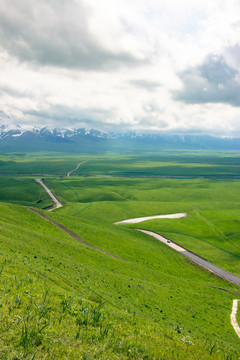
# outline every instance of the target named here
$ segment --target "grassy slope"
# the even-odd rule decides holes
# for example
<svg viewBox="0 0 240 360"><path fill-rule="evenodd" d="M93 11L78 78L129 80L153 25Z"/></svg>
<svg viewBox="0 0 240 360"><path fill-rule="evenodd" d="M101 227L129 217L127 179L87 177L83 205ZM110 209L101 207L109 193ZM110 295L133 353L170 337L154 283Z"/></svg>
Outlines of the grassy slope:
<svg viewBox="0 0 240 360"><path fill-rule="evenodd" d="M97 230L97 222L93 228L92 238L104 248L100 239L106 235L111 239L108 248L123 259L118 260L85 247L69 237L46 221L22 207L1 204L1 242L0 246L1 270L1 298L0 302L1 358L10 359L33 358L34 353L37 359L64 358L69 355L73 359L85 358L118 359L160 359L194 359L225 359L223 353L232 354L232 358L237 358L239 342L231 327L229 319L232 300L235 295L230 293L237 290L235 286L225 283L192 265L185 259L139 233L134 234L129 229L112 228L109 234L106 228ZM225 288L229 293L217 289L218 287ZM60 211L54 217L61 218Z"/></svg>
<svg viewBox="0 0 240 360"><path fill-rule="evenodd" d="M83 179L71 178L58 180L50 179L45 181L62 202L71 203L61 212L65 214L62 221L78 231L78 223L76 219L82 219L99 221L101 229L105 227L108 220L110 227L113 222L134 217L180 212L188 212L189 216L185 219L173 220L160 220L148 221L131 227L144 228L159 232L173 240L177 241L187 248L210 260L213 260L215 264L240 275L239 261L240 255L239 235L240 231L240 213L237 198L240 188L239 182L235 180L219 180L197 179L187 180L177 179L135 179L113 178L89 178ZM65 215L71 215L64 219Z"/></svg>
<svg viewBox="0 0 240 360"><path fill-rule="evenodd" d="M213 258L215 263L239 275L239 247L238 243L239 215L237 196L239 192L238 182L233 180L215 181L203 179L191 180L100 178L47 178L46 183L64 204L64 207L48 215L75 231L85 240L120 257L120 261L87 248L73 240L49 223L23 207L1 204L0 245L0 295L0 330L3 335L0 341L0 358L11 359L29 358L46 359L76 358L127 359L226 359L229 353L235 359L239 350L239 341L230 324L230 311L238 288L219 279L202 270L155 240L135 231L129 226L114 226L113 222L132 217L186 211L191 214L188 218L174 221L162 220L137 225L162 232L205 257ZM44 207L48 201L43 190L29 178L4 178L1 184L3 190L1 200L14 202L15 196L18 203ZM74 159L72 169L79 160ZM61 165L64 175L64 161ZM52 162L52 172L56 171Z"/></svg>
<svg viewBox="0 0 240 360"><path fill-rule="evenodd" d="M122 230L118 229L116 233L113 222L124 218L162 213L168 213L178 211L188 211L192 210L192 202L195 197L195 204L203 207L212 192L218 200L215 206L221 208L224 202L228 201L226 208L232 207L235 200L234 192L238 191L238 183L234 191L232 187L232 197L227 193L222 190L226 188L227 182L222 182L220 189L215 189L215 182L206 180L195 181L195 185L192 181L181 180L180 182L175 180L138 179L137 181L133 179L99 179L89 178L85 180L69 179L62 179L65 185L66 192L59 189L64 187L60 182L48 181L48 185L53 188L55 192L64 194L65 199L69 197L72 201L80 198L86 201L92 201L90 204L73 204L50 215L70 227L84 237L87 241L91 241L96 245L104 247L107 251L115 251L122 250L124 241L124 247L128 248L128 252L127 256L131 258L132 251L127 235L136 237L125 228L126 233L119 235ZM229 253L223 252L224 255L220 264L229 269L230 263L233 268L232 260L236 257L228 259ZM191 202L189 204L181 195L187 186L192 190ZM202 192L198 198L196 198L196 193L203 188ZM141 258L143 249L138 249L140 258ZM206 234L211 233L210 229L206 226ZM155 240L147 239L149 248L149 242L155 242ZM116 192L121 193L120 197L116 198ZM174 203L175 199L182 200L182 202ZM165 263L166 250L163 247ZM235 269L237 273L236 266L240 263L235 261ZM175 219L174 222L169 221L169 224L175 225ZM239 243L235 240L233 247ZM148 221L144 224L148 229ZM219 191L222 197L219 201ZM96 197L99 201L97 202L93 201ZM126 198L135 199L135 201L129 200ZM138 198L145 201L136 201ZM165 267L169 270L169 264ZM214 242L215 237L211 234ZM238 205L235 203L236 211ZM105 196L107 201L103 201ZM86 193L89 194L85 199ZM125 198L125 201L119 201ZM88 231L91 226L91 232ZM91 239L95 236L95 240Z"/></svg>
<svg viewBox="0 0 240 360"><path fill-rule="evenodd" d="M2 190L0 193L0 201L3 201L23 205L33 206L42 208L51 205L51 200L43 188L36 183L33 178L28 177L14 176L2 176L0 179L0 187Z"/></svg>

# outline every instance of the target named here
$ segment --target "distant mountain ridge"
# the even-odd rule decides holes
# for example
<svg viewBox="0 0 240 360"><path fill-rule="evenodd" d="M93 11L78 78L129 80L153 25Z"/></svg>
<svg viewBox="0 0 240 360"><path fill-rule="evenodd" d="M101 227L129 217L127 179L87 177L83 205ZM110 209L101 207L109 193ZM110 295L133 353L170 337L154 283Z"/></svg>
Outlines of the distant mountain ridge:
<svg viewBox="0 0 240 360"><path fill-rule="evenodd" d="M46 127L42 128L0 125L0 151L21 151L25 152L32 151L50 151L71 152L92 153L116 151L124 152L135 151L160 151L163 149L185 149L231 150L240 150L240 138L227 138L215 137L207 135L177 135L137 133L132 132L124 133L101 131L93 129L87 129L83 128L77 129L64 129L58 128L50 129Z"/></svg>

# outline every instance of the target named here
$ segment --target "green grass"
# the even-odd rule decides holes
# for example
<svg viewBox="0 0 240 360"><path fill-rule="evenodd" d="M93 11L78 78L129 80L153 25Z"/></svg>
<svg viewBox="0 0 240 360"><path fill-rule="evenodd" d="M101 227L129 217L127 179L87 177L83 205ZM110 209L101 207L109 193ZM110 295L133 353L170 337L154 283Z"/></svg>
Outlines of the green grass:
<svg viewBox="0 0 240 360"><path fill-rule="evenodd" d="M0 359L167 359L239 359L240 343L230 323L232 300L239 297L239 287L222 280L199 267L154 239L135 230L136 225L113 225L117 221L136 217L188 211L189 216L183 219L147 221L136 226L157 231L226 269L240 275L239 263L240 249L238 240L240 231L239 184L237 179L181 179L102 177L44 177L47 185L65 206L55 211L46 214L75 232L84 240L119 257L113 258L79 243L52 224L21 205L43 208L50 202L42 187L27 176L1 176L0 262ZM236 154L207 157L179 154L178 163L182 160L181 168L189 168L189 164L206 163L220 162L227 169L229 158L235 167L238 160ZM116 166L125 170L129 175L135 158L117 157ZM49 168L44 162L50 158L40 156L39 161L35 158L35 169L40 171ZM74 168L81 159L69 156L69 164ZM62 174L66 174L66 158L59 162ZM176 165L176 155L167 154L165 160L169 163L173 160ZM105 166L111 166L110 157L100 159ZM53 157L50 162L53 173L58 171ZM154 156L149 159L149 170L158 157ZM83 165L90 166L93 159ZM147 156L141 162L147 164ZM23 161L30 162L30 156ZM18 163L19 157L14 160Z"/></svg>
<svg viewBox="0 0 240 360"><path fill-rule="evenodd" d="M164 219L145 222L137 225L133 224L131 227L140 227L159 232L167 237L178 242L185 247L235 274L240 275L239 261L240 257L240 245L239 241L240 229L240 216L239 203L237 199L240 189L239 181L233 179L225 180L193 179L189 180L177 179L139 179L107 178L65 179L59 180L47 179L46 183L62 201L68 204L58 212L61 221L75 230L80 231L77 219L97 222L102 229L109 223L110 228L114 222L130 218L180 212L186 212L190 214L187 218L171 220Z"/></svg>
<svg viewBox="0 0 240 360"><path fill-rule="evenodd" d="M33 178L17 176L12 177L8 176L2 176L0 179L0 186L1 190L0 195L0 201L18 204L38 207L42 208L51 205L51 200L43 188L36 183Z"/></svg>
<svg viewBox="0 0 240 360"><path fill-rule="evenodd" d="M36 154L8 154L0 155L0 174L8 175L11 174L16 174L20 175L25 174L46 175L52 175L56 174L62 176L67 174L67 172L75 168L77 164L82 161L87 159L87 157L83 155L77 156L71 155L71 156L63 154L61 155L52 153L52 155L41 153Z"/></svg>
<svg viewBox="0 0 240 360"><path fill-rule="evenodd" d="M20 154L4 154L0 155L0 174L28 174L57 175L62 176L66 175L68 171L74 169L80 161L89 160L80 166L74 173L78 175L97 175L141 177L142 176L177 176L200 177L198 176L215 177L239 176L240 170L239 152L230 152L198 151L193 152L187 151L162 151L164 152L154 154L148 153L137 155L107 155L103 156L91 155L69 155L56 153L48 154L50 153Z"/></svg>
<svg viewBox="0 0 240 360"><path fill-rule="evenodd" d="M240 168L239 153L237 152L227 153L201 152L201 151L193 153L186 151L178 152L163 152L158 154L134 155L125 156L91 157L89 161L81 166L76 172L78 174L95 175L134 176L194 176L230 176L239 175Z"/></svg>
<svg viewBox="0 0 240 360"><path fill-rule="evenodd" d="M177 359L193 358L198 354L199 358L224 359L224 353L236 359L239 343L231 327L229 319L233 296L237 288L214 277L194 266L181 256L139 233L115 227L108 236L115 240L115 244L109 244L111 251L123 260L118 260L87 248L66 235L54 226L26 209L12 205L1 205L2 218L1 223L1 295L0 306L1 326L1 357L6 359L23 358L53 358L64 358L68 352L73 359L81 357L109 359L109 358L134 359L152 358ZM92 243L105 235L106 229L95 233L93 228L93 236L99 235ZM224 292L217 288L224 288L231 293ZM212 356L211 350L216 343Z"/></svg>

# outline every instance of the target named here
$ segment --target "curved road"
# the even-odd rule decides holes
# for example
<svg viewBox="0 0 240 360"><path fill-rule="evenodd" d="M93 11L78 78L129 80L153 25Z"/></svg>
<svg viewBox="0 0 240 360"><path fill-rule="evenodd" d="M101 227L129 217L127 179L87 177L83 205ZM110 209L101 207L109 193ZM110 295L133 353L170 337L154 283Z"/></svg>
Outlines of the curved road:
<svg viewBox="0 0 240 360"><path fill-rule="evenodd" d="M236 300L233 300L233 304L232 311L231 316L230 314L231 323L235 331L239 338L240 338L240 328L237 321L236 314L237 316L238 304L239 300L238 299L234 299Z"/></svg>
<svg viewBox="0 0 240 360"><path fill-rule="evenodd" d="M42 181L41 179L35 179L35 181L41 185L45 190L51 198L52 199L56 206L53 208L48 211L50 211L54 210L58 208L62 207L62 205L59 201L53 194L49 189Z"/></svg>
<svg viewBox="0 0 240 360"><path fill-rule="evenodd" d="M208 261L175 243L157 233L147 230L140 229L136 229L136 230L144 233L151 236L160 241L171 248L187 257L197 264L210 271L222 278L240 286L240 277L233 274L220 268ZM99 251L103 252L111 256L117 257L113 255L91 245L87 243L81 239L75 234L60 224L49 218L36 209L31 208L31 210L35 212L47 220L51 222L69 234L69 235L87 246L92 247ZM144 220L162 218L179 218L187 216L187 213L177 213L179 214L162 215L140 218L124 220L125 221L116 222L115 225L126 223L136 223L144 221ZM56 207L48 211L52 211L63 206L42 181L41 179L35 179L35 181L41 185L49 195L52 199L56 205ZM78 164L77 169L83 162Z"/></svg>
<svg viewBox="0 0 240 360"><path fill-rule="evenodd" d="M76 166L77 167L67 173L67 177L69 177L71 173L78 169L81 164L82 166L82 164L87 162L89 160L86 160L81 162Z"/></svg>
<svg viewBox="0 0 240 360"><path fill-rule="evenodd" d="M120 258L112 254L97 247L83 240L76 234L61 224L50 218L46 215L42 213L38 210L34 208L29 207L30 210L39 215L46 220L50 222L56 226L76 240L86 246L90 248L92 248L103 253L115 258L120 259Z"/></svg>
<svg viewBox="0 0 240 360"><path fill-rule="evenodd" d="M136 230L144 233L151 236L160 241L171 248L189 258L190 259L194 262L217 275L222 278L240 286L240 277L237 276L233 274L218 267L210 262L209 262L201 257L187 250L176 243L164 237L157 233L151 231L140 229L136 229Z"/></svg>

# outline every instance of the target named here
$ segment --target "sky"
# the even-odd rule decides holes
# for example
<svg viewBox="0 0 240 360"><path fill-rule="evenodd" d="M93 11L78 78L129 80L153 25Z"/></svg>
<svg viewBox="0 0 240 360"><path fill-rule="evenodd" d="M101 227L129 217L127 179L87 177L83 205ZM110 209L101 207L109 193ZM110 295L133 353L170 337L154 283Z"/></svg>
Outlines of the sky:
<svg viewBox="0 0 240 360"><path fill-rule="evenodd" d="M0 0L0 124L43 127L70 128L91 128L100 130L172 133L177 134L208 134L216 136L240 136L240 0L234 0L77 0Z"/></svg>

